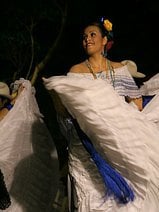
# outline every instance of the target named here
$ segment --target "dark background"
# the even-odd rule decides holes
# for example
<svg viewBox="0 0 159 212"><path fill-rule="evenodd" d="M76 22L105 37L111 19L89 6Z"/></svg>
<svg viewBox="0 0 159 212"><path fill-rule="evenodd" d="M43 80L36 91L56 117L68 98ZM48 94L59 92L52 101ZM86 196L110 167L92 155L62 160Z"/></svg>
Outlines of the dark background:
<svg viewBox="0 0 159 212"><path fill-rule="evenodd" d="M159 5L159 1L155 0L63 0L59 0L59 2L68 2L68 10L65 28L60 41L52 58L45 69L40 75L39 78L43 75L48 76L66 73L72 65L84 59L83 51L81 45L81 37L80 30L85 23L90 20L96 20L103 16L111 20L113 24L114 38L114 43L113 47L107 56L112 60L117 61L128 59L134 60L137 63L138 71L145 73L148 77L158 72L159 68L158 55L158 48L159 44L158 39L159 31L158 33ZM43 23L40 29L37 33L43 46L48 45L48 40L56 34L56 28L53 24L49 29L47 23ZM14 1L18 6L18 0L1 0L0 17L0 24L5 18L5 10L14 6ZM38 1L36 0L23 0L23 4L29 5L29 4L36 8ZM3 62L0 57L1 67L1 72L7 72L8 67L6 61ZM24 10L23 18L29 12ZM42 2L45 4L46 0Z"/></svg>
<svg viewBox="0 0 159 212"><path fill-rule="evenodd" d="M55 69L57 74L67 72L70 66L75 63L79 62L83 57L83 53L80 42L80 31L83 24L88 20L93 19L97 19L102 16L108 17L113 23L114 39L114 43L113 47L107 56L112 60L117 61L128 59L134 60L138 66L138 71L145 73L149 77L153 75L158 72L159 68L158 55L158 45L159 47L158 38L158 31L159 5L158 1L131 0L127 1L122 0L120 1L113 0L109 1L89 0L87 1L82 0L80 1L72 1L69 11L66 29L55 57L56 65L55 63L53 67L51 66L53 72L48 71L48 75L53 74Z"/></svg>

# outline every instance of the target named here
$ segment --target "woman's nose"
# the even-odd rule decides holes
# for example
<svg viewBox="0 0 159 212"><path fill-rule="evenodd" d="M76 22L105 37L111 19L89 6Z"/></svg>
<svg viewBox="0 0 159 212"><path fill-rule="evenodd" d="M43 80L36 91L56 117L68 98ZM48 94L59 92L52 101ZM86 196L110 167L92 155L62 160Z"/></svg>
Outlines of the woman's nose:
<svg viewBox="0 0 159 212"><path fill-rule="evenodd" d="M85 39L85 43L86 42L90 41L91 36L90 38L89 34Z"/></svg>

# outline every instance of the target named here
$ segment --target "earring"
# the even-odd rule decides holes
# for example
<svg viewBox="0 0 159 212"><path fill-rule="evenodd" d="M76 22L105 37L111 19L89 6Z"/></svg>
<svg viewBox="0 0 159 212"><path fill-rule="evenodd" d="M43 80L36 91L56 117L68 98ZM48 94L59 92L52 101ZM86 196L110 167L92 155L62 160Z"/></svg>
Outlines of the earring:
<svg viewBox="0 0 159 212"><path fill-rule="evenodd" d="M106 58L107 56L107 52L106 47L102 53L101 51L102 56Z"/></svg>

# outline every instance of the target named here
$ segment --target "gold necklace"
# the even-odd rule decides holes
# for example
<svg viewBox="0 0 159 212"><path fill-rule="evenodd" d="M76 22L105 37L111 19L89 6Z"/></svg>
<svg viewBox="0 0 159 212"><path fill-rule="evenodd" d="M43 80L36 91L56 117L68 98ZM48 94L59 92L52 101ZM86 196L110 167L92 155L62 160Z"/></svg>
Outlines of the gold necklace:
<svg viewBox="0 0 159 212"><path fill-rule="evenodd" d="M98 79L97 78L96 74L95 74L93 69L91 65L88 60L88 58L85 62L87 67L88 67L89 70L92 75L93 75L94 79Z"/></svg>
<svg viewBox="0 0 159 212"><path fill-rule="evenodd" d="M107 65L106 76L107 80L108 78L108 74L107 70L110 71L110 72L111 81L114 88L115 84L115 72L112 66L111 65L109 60L107 58L106 61ZM88 67L89 70L92 75L93 75L94 79L97 79L97 77L89 61L88 62L88 58L85 62L87 67Z"/></svg>

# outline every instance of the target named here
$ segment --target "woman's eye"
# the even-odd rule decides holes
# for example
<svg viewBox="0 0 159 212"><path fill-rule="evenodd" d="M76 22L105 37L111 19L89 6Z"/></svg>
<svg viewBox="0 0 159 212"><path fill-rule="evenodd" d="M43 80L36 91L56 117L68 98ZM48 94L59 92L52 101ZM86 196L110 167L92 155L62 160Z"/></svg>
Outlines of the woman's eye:
<svg viewBox="0 0 159 212"><path fill-rule="evenodd" d="M94 32L92 32L91 35L91 37L95 37L96 33Z"/></svg>
<svg viewBox="0 0 159 212"><path fill-rule="evenodd" d="M86 34L83 35L83 40L87 40L88 38L92 38L96 36L96 33L94 32L89 33L88 35Z"/></svg>

